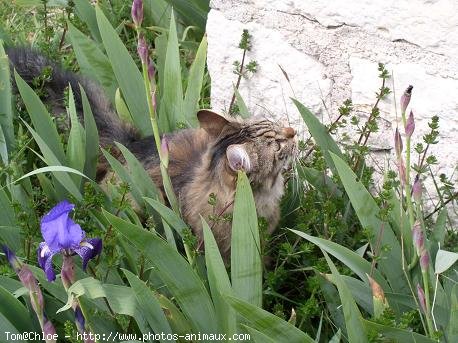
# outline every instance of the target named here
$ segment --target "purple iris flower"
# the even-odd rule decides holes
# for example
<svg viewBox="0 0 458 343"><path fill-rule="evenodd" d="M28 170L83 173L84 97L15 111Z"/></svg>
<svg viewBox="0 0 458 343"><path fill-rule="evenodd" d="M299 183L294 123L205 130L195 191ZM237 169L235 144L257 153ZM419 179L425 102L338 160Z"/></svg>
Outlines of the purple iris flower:
<svg viewBox="0 0 458 343"><path fill-rule="evenodd" d="M51 209L41 220L41 230L44 241L40 243L38 250L38 262L41 268L45 271L48 281L55 281L55 275L52 264L52 257L56 254L61 253L68 256L77 254L83 259L83 270L85 270L90 259L100 254L102 247L102 240L98 238L85 239L85 232L81 229L80 225L77 224L68 216L75 206L66 200L64 200Z"/></svg>

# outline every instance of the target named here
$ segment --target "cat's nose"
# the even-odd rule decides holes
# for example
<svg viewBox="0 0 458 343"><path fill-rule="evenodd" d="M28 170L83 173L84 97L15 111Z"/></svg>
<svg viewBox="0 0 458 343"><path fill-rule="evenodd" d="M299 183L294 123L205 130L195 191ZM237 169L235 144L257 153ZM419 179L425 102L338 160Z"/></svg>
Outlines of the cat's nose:
<svg viewBox="0 0 458 343"><path fill-rule="evenodd" d="M282 132L285 137L288 138L292 138L296 135L296 131L291 127L286 127L281 130L284 132Z"/></svg>

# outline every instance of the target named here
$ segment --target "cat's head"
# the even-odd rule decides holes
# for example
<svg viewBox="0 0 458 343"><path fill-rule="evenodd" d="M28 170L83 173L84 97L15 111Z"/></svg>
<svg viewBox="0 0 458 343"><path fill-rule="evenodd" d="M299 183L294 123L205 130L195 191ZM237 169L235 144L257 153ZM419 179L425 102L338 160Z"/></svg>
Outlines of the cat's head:
<svg viewBox="0 0 458 343"><path fill-rule="evenodd" d="M241 121L233 119L228 119L209 110L202 110L198 112L198 117L201 127L212 137L213 143L210 149L210 168L214 169L222 163L232 172L240 170L246 171L251 181L257 184L264 184L270 180L274 181L280 173L289 167L297 152L297 142L295 129L289 127L285 127L263 118L252 118Z"/></svg>

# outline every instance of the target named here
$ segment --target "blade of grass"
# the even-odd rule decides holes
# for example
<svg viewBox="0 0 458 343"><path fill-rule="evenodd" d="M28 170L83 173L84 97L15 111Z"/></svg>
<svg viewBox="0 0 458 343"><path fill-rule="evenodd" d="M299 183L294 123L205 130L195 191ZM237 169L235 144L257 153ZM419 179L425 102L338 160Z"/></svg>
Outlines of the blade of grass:
<svg viewBox="0 0 458 343"><path fill-rule="evenodd" d="M99 48L96 43L76 28L69 22L67 22L68 28L68 34L78 61L82 74L91 79L95 79L103 88L111 101L113 101L116 89L118 84L109 60ZM95 12L94 14L94 20L95 18Z"/></svg>
<svg viewBox="0 0 458 343"><path fill-rule="evenodd" d="M367 336L362 321L362 316L352 296L350 291L338 272L336 267L327 254L323 249L322 251L330 268L337 286L343 309L349 342L356 343L360 342L365 343L367 342Z"/></svg>
<svg viewBox="0 0 458 343"><path fill-rule="evenodd" d="M81 97L82 99L85 133L86 147L85 156L86 156L85 161L84 172L90 179L94 180L96 179L96 175L98 159L100 150L99 149L99 137L97 128L93 114L87 97L84 89L80 86Z"/></svg>
<svg viewBox="0 0 458 343"><path fill-rule="evenodd" d="M164 69L163 80L163 92L161 100L161 105L159 119L160 128L162 132L172 131L177 128L178 123L187 123L183 113L183 94L181 76L181 69L179 51L178 41L174 16L172 11L170 23Z"/></svg>
<svg viewBox="0 0 458 343"><path fill-rule="evenodd" d="M233 294L228 275L217 245L211 230L205 220L201 218L202 222L205 246L205 258L207 269L207 274L213 302L215 306L215 310L217 317L217 322L219 325L219 332L225 334L229 337L236 333L236 317L234 309L226 303L222 295L223 294Z"/></svg>
<svg viewBox="0 0 458 343"><path fill-rule="evenodd" d="M122 269L130 285L137 300L139 310L148 323L152 330L157 333L163 333L166 335L172 335L172 331L159 302L149 287L135 275L126 269ZM170 342L170 340L160 340L160 342ZM175 343L175 340L171 341Z"/></svg>
<svg viewBox="0 0 458 343"><path fill-rule="evenodd" d="M277 343L313 343L314 341L311 337L291 324L276 316L260 308L242 300L229 295L225 295L226 300L247 322L249 326L267 336Z"/></svg>
<svg viewBox="0 0 458 343"><path fill-rule="evenodd" d="M336 174L336 170L333 159L331 158L330 151L336 155L341 158L343 158L341 151L332 137L329 133L325 125L324 125L302 104L298 100L292 99L293 103L295 104L315 141L321 150L325 159L327 166L332 170L333 174Z"/></svg>
<svg viewBox="0 0 458 343"><path fill-rule="evenodd" d="M183 106L184 117L189 124L193 127L198 127L198 121L196 116L196 112L198 108L198 102L200 97L205 69L206 58L207 52L207 39L205 35L200 44L194 61L189 71L188 80L184 101Z"/></svg>
<svg viewBox="0 0 458 343"><path fill-rule="evenodd" d="M236 193L234 203L231 244L231 277L234 293L238 297L258 307L262 307L262 268L261 261L260 240L258 226L258 222L253 195L247 175L243 172L239 172L238 175Z"/></svg>
<svg viewBox="0 0 458 343"><path fill-rule="evenodd" d="M148 107L145 95L143 78L129 53L116 32L100 8L96 6L96 16L101 37L116 78L124 96L127 105L133 118L135 125L143 135L152 135L152 127L150 121Z"/></svg>
<svg viewBox="0 0 458 343"><path fill-rule="evenodd" d="M6 165L8 162L8 157L7 152L12 150L12 149L15 144L15 140L13 126L12 94L11 89L9 61L7 56L4 51L2 42L0 39L0 84L2 85L0 88L0 122L1 132L3 136L1 142L0 142L2 154L1 155L4 162Z"/></svg>
<svg viewBox="0 0 458 343"><path fill-rule="evenodd" d="M320 238L311 236L303 232L291 229L291 231L316 245L339 260L346 265L364 281L369 286L366 274L370 275L380 284L383 290L389 292L391 288L382 275L376 268L371 275L371 263L366 260L353 251L334 242Z"/></svg>
<svg viewBox="0 0 458 343"><path fill-rule="evenodd" d="M64 152L57 130L52 120L45 107L39 98L29 85L15 71L14 75L15 75L16 84L24 102L37 134L38 136L46 138L46 145L56 158L59 164L66 165L67 161Z"/></svg>

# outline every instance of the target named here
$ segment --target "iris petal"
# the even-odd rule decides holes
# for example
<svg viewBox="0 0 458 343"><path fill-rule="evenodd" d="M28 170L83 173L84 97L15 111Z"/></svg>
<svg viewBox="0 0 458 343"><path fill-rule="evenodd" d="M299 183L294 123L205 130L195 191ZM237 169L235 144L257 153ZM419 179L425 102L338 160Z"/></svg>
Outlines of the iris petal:
<svg viewBox="0 0 458 343"><path fill-rule="evenodd" d="M83 270L86 270L88 262L93 258L100 254L102 249L102 240L99 238L90 238L83 242L84 243L85 242L89 243L92 247L90 247L86 245L82 245L75 249L74 250L82 259L83 260L82 267L83 265Z"/></svg>
<svg viewBox="0 0 458 343"><path fill-rule="evenodd" d="M41 242L37 251L38 263L41 268L44 269L44 264L46 260L46 254L49 250L49 254L50 252L48 245L45 242Z"/></svg>
<svg viewBox="0 0 458 343"><path fill-rule="evenodd" d="M70 211L72 211L75 205L71 204L66 200L64 200L51 209L49 213L44 216L41 221L41 229L42 235L50 250L55 253L63 249L75 249L84 238L85 234L81 227L72 220L69 216Z"/></svg>
<svg viewBox="0 0 458 343"><path fill-rule="evenodd" d="M48 281L54 281L56 277L53 268L52 261L52 257L57 253L51 251L48 246L45 242L41 242L37 251L38 259L38 263L40 267L44 270Z"/></svg>

